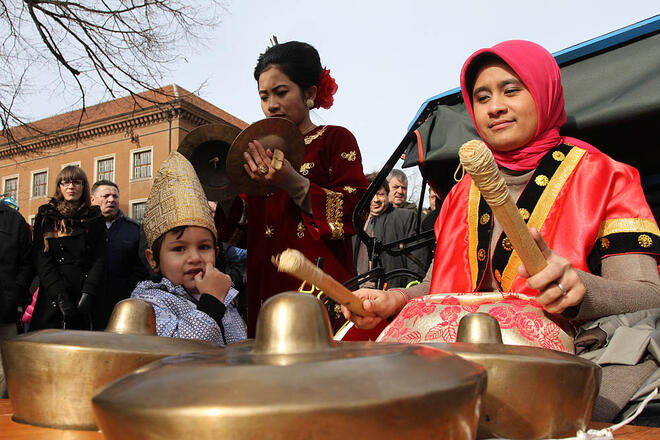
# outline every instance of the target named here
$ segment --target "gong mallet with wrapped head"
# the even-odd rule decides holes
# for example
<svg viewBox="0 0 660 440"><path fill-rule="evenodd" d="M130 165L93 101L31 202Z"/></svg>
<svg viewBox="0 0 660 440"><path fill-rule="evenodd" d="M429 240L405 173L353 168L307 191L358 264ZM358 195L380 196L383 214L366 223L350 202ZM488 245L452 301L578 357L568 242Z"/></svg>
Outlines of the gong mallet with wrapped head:
<svg viewBox="0 0 660 440"><path fill-rule="evenodd" d="M533 238L516 205L508 190L507 186L498 169L491 151L486 146L483 141L474 140L464 143L459 150L460 161L466 171L471 177L495 215L518 255L530 275L534 275L544 269L547 265L547 261Z"/></svg>
<svg viewBox="0 0 660 440"><path fill-rule="evenodd" d="M304 256L300 251L293 249L287 249L272 259L273 264L277 267L279 272L283 272L291 274L301 280L311 283L324 292L324 294L339 304L344 306L354 314L364 317L372 317L376 314L364 310L361 299L329 275L325 273Z"/></svg>

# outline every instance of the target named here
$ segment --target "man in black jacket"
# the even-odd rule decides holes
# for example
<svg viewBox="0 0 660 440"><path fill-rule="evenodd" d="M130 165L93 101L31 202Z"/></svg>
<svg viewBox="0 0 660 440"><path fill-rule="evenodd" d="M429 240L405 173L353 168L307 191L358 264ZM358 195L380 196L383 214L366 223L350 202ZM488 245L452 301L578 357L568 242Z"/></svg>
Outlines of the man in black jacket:
<svg viewBox="0 0 660 440"><path fill-rule="evenodd" d="M92 310L93 318L97 331L105 328L112 311L116 303L129 297L137 283L148 278L147 268L143 265L139 254L140 238L143 233L139 223L123 214L119 208L120 193L116 184L108 180L100 180L92 185L91 200L93 205L98 205L105 219L108 233L108 246L105 276L105 292L100 298L100 304L95 304Z"/></svg>
<svg viewBox="0 0 660 440"><path fill-rule="evenodd" d="M34 275L33 267L31 263L32 236L30 228L22 216L16 209L3 201L0 201L0 340L17 335L17 311L18 307L29 303L28 288ZM0 397L4 397L7 390L0 357Z"/></svg>
<svg viewBox="0 0 660 440"><path fill-rule="evenodd" d="M365 224L365 230L367 234L379 240L381 244L391 243L415 235L416 213L409 209L394 207L388 200L389 185L385 180L372 200L370 206L370 213ZM407 254L394 255L390 252L382 252L377 260L372 262L368 261L366 245L362 244L356 235L353 240L354 244L354 254L357 262L357 274L363 273L372 268L380 266L384 268L386 274L395 269L407 269L415 273L415 276L407 275L387 279L388 287L404 287L411 281L423 279L425 274L424 264L428 258L428 251L424 248L413 251Z"/></svg>

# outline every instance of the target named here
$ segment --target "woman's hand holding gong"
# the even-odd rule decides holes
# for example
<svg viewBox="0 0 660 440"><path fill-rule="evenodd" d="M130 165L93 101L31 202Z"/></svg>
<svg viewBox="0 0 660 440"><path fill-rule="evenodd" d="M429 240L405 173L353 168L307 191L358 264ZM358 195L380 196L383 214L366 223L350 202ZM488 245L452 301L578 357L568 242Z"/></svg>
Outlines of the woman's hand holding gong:
<svg viewBox="0 0 660 440"><path fill-rule="evenodd" d="M277 159L273 159L273 152L264 148L259 141L255 140L247 144L249 149L242 154L246 162L243 165L245 170L252 180L261 184L274 186L278 188L285 186L287 181L291 179L293 173L295 172L289 161L285 157L281 161L281 167L278 169L274 166Z"/></svg>

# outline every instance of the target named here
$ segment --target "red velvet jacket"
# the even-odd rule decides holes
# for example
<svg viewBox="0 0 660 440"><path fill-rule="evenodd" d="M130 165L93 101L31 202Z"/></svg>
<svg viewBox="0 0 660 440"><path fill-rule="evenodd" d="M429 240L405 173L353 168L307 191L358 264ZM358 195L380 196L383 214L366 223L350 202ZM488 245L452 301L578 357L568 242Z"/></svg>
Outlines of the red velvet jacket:
<svg viewBox="0 0 660 440"><path fill-rule="evenodd" d="M322 257L324 271L341 283L353 275L351 237L355 232L352 222L352 214L357 203L366 190L368 184L363 172L361 155L354 136L347 129L337 126L319 126L305 136L306 150L299 172L310 180L309 194L312 210L311 215L304 212L281 190L262 197L247 197L247 281L248 311L248 337L254 337L257 317L261 305L265 300L278 293L297 290L302 283L288 274L279 273L271 262L271 257L289 248L297 249L313 262ZM226 228L221 237L228 236Z"/></svg>

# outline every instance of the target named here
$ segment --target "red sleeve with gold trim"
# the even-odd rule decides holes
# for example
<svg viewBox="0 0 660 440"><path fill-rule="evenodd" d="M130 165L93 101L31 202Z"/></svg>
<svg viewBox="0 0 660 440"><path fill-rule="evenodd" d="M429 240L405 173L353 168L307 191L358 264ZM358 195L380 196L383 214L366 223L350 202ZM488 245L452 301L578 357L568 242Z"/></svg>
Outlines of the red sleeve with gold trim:
<svg viewBox="0 0 660 440"><path fill-rule="evenodd" d="M352 221L352 216L356 205L366 190L368 183L363 172L361 154L354 136L346 128L334 126L327 126L327 130L320 136L312 141L308 147L310 149L319 148L318 160L323 163L317 165L325 169L324 176L314 179L310 178L310 201L312 209L312 216L303 212L303 220L315 238L340 240L355 233Z"/></svg>
<svg viewBox="0 0 660 440"><path fill-rule="evenodd" d="M604 220L600 223L596 242L593 249L588 258L589 266L598 266L601 259L609 256L630 253L639 253L648 254L658 257L660 253L660 232L642 190L639 174L636 169L624 164L618 164L620 168L610 183L609 199L606 208Z"/></svg>

